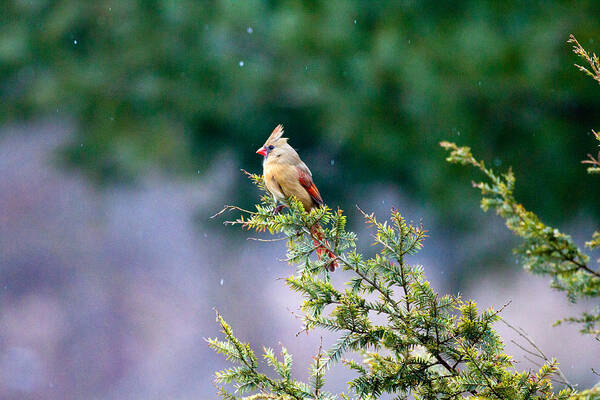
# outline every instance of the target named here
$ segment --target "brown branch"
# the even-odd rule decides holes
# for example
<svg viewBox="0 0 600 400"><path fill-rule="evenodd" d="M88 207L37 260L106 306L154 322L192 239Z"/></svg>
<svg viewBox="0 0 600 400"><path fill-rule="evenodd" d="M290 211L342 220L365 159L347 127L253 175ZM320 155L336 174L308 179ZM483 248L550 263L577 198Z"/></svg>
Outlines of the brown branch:
<svg viewBox="0 0 600 400"><path fill-rule="evenodd" d="M318 399L320 396L320 389L317 387L318 383L318 379L323 379L321 378L323 377L319 378L319 377L321 366L320 362L321 362L323 351L323 339L321 336L317 355L314 357L315 361L315 390L314 395L315 393L315 399Z"/></svg>
<svg viewBox="0 0 600 400"><path fill-rule="evenodd" d="M240 208L241 207L230 205L225 205L223 209L212 216L211 215L210 219L216 218L227 211L234 210L242 211L241 212L253 215L257 213L255 212L254 212Z"/></svg>

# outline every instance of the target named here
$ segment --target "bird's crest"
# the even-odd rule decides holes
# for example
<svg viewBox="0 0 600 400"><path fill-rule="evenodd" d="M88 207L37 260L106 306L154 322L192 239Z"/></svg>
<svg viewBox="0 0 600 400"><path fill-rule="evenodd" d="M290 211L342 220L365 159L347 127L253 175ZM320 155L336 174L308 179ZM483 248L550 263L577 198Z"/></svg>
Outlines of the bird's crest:
<svg viewBox="0 0 600 400"><path fill-rule="evenodd" d="M284 129L282 124L278 124L275 128L265 143L265 145L274 143L281 139L287 141L287 138L282 138L283 132L284 134Z"/></svg>

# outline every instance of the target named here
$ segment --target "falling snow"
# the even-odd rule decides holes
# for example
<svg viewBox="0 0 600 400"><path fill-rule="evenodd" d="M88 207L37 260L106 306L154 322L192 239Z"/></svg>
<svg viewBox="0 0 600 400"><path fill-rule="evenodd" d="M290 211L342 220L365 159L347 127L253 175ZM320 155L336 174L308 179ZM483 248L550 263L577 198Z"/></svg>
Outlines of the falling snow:
<svg viewBox="0 0 600 400"><path fill-rule="evenodd" d="M250 34L254 33L253 32L253 28L252 27L248 27L247 29L247 33Z"/></svg>
<svg viewBox="0 0 600 400"><path fill-rule="evenodd" d="M244 66L244 61L239 61L239 66L242 67Z"/></svg>

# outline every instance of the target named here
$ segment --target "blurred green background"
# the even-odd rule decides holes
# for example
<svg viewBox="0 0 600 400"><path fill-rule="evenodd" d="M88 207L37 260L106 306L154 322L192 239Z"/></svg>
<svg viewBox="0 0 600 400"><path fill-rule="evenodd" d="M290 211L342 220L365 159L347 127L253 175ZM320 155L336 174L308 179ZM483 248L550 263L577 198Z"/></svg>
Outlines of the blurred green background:
<svg viewBox="0 0 600 400"><path fill-rule="evenodd" d="M78 132L63 156L99 183L132 182L150 165L159 165L174 173L191 175L205 169L219 152L232 152L242 167L259 171L261 162L253 152L277 123L284 123L292 143L308 161L329 204L352 205L357 201L346 196L354 186L376 181L398 183L404 191L447 217L466 217L463 203L474 196L462 169L447 166L437 142L446 139L473 146L475 153L499 166L514 165L521 199L551 221L560 221L581 208L598 215L598 188L578 164L594 143L588 132L597 125L600 98L597 85L571 66L576 59L565 42L571 32L587 47L594 48L594 38L600 38L600 4L595 1L530 1L526 2L470 1L157 1L24 1L5 1L0 18L0 109L5 121L23 121L43 115L67 116L74 119ZM228 194L232 201L251 203L245 190Z"/></svg>
<svg viewBox="0 0 600 400"><path fill-rule="evenodd" d="M8 0L0 3L0 290L0 395L3 399L122 398L214 398L211 374L226 363L206 349L202 337L217 335L212 307L217 307L242 337L258 347L283 341L298 358L295 372L302 377L321 335L295 337L301 323L288 312L299 304L278 279L292 269L280 261L284 245L250 243L209 217L224 204L253 205L260 195L238 169L261 172L261 158L254 153L276 124L283 123L292 144L310 168L328 206L345 208L366 246L370 243L353 205L382 215L395 206L415 220L422 218L432 234L419 258L436 289L473 296L484 305L500 306L513 299L507 315L527 329L547 353L563 360L569 378L586 386L598 380L589 372L590 360L599 360L597 343L583 342L573 327L549 328L555 319L578 313L544 281L520 272L509 251L516 244L499 219L478 211L479 196L469 182L480 177L470 169L447 164L439 141L448 140L472 147L475 155L499 169L515 168L518 199L548 223L562 227L583 244L600 218L598 177L588 176L580 161L598 148L590 130L600 128L600 86L573 67L578 60L565 40L572 32L587 50L600 50L600 1L308 1L244 0L79 1ZM343 390L348 373L333 371L332 390Z"/></svg>

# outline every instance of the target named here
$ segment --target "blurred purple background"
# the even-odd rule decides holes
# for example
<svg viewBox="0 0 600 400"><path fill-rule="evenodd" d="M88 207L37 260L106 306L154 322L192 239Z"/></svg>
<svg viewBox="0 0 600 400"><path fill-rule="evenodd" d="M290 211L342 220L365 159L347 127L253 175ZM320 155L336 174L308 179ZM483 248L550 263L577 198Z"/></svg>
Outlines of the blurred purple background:
<svg viewBox="0 0 600 400"><path fill-rule="evenodd" d="M295 375L302 379L323 335L325 346L335 340L335 335L317 331L295 335L302 327L297 315L300 299L286 288L282 278L294 269L283 262L284 243L265 243L243 240L253 234L231 235L236 228L222 226L223 219L197 221L198 209L209 216L229 201L222 196L239 167L226 153L210 172L193 180L167 176L158 171L148 171L137 186L96 189L74 171L57 168L56 149L70 137L72 125L63 121L43 121L33 124L1 127L0 137L0 395L0 399L140 399L215 398L213 371L230 365L207 347L204 338L218 335L213 309L218 309L240 337L260 352L263 346L278 348L281 342L295 355ZM499 307L512 300L503 314L507 320L524 328L547 354L558 358L568 379L585 387L597 381L589 367L600 367L598 349L593 340L579 335L575 326L550 327L556 319L574 314L582 307L568 304L563 294L550 290L545 279L525 274L517 264L500 268L468 264L471 256L499 243L509 252L515 243L500 219L472 210L482 227L478 237L454 237L452 228L441 226L403 196L400 188L374 186L353 194L358 205L384 218L392 206L402 210L411 219L423 219L431 237L415 261L425 265L427 275L438 290L474 298L482 306ZM454 271L445 269L449 256L472 272L461 288L449 284ZM335 367L329 375L328 389L339 393L352 375L342 367ZM498 329L506 339L508 350L518 361L519 370L532 366L509 340L517 336L499 324ZM353 229L358 231L365 249L370 251L367 233L355 210L347 210ZM575 218L568 229L585 237L594 229L590 221ZM333 281L342 284L348 275L337 271ZM255 171L260 171L260 161L257 157Z"/></svg>

